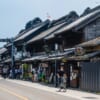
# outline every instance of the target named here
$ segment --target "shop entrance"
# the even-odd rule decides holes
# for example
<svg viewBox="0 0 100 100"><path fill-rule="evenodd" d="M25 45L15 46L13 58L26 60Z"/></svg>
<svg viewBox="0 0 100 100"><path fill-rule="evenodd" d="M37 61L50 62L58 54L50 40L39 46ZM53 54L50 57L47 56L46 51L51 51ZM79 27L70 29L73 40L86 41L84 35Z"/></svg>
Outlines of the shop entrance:
<svg viewBox="0 0 100 100"><path fill-rule="evenodd" d="M69 87L75 88L79 88L80 86L80 81L81 75L80 77L81 66L80 68L79 63L80 62L72 61L68 64L68 68L69 67L67 72L68 74L68 83Z"/></svg>

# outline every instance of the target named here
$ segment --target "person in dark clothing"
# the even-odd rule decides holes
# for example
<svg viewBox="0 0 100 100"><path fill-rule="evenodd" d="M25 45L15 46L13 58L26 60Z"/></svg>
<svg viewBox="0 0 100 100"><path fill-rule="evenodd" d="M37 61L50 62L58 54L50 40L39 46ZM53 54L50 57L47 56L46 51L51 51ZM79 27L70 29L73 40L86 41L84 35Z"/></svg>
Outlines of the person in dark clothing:
<svg viewBox="0 0 100 100"><path fill-rule="evenodd" d="M66 83L67 81L66 74L65 74L63 66L61 66L60 71L59 69L57 76L58 76L59 84L59 88L61 88L57 91L60 92L62 88L63 89L65 89L62 91L66 92Z"/></svg>

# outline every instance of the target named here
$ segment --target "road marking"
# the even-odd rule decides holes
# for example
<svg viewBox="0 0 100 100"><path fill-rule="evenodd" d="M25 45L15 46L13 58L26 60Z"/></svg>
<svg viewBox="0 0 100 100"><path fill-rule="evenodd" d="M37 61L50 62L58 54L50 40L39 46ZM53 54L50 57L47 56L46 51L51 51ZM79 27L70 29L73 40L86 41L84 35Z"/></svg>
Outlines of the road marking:
<svg viewBox="0 0 100 100"><path fill-rule="evenodd" d="M29 99L16 93L11 91L12 90L9 90L5 88L0 87L1 90L8 92L8 93L17 97L21 99L22 100L27 100Z"/></svg>

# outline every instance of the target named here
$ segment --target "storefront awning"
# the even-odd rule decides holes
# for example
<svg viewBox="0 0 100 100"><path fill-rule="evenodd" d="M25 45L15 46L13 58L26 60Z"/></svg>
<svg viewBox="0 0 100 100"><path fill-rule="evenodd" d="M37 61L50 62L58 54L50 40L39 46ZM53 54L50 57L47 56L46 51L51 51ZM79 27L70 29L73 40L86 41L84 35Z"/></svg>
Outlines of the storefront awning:
<svg viewBox="0 0 100 100"><path fill-rule="evenodd" d="M49 57L53 57L58 56L56 57L63 56L67 56L73 53L75 49L76 48L69 48L71 49L67 49L63 52L55 52L49 55Z"/></svg>
<svg viewBox="0 0 100 100"><path fill-rule="evenodd" d="M7 58L9 59L4 60L4 63L8 63L11 62L11 58Z"/></svg>
<svg viewBox="0 0 100 100"><path fill-rule="evenodd" d="M24 60L21 61L23 62L29 62L37 60L41 60L47 58L44 56L35 56L33 57L24 59Z"/></svg>
<svg viewBox="0 0 100 100"><path fill-rule="evenodd" d="M29 62L37 60L44 61L57 60L59 60L63 58L63 56L59 57L52 57L46 56L48 57L44 57L40 56L42 57L36 57L28 58L21 61L24 62Z"/></svg>
<svg viewBox="0 0 100 100"><path fill-rule="evenodd" d="M90 60L90 58L92 58L100 54L100 51L96 51L96 52L89 53L81 56L74 56L68 57L65 59L70 60Z"/></svg>
<svg viewBox="0 0 100 100"><path fill-rule="evenodd" d="M85 47L91 47L100 45L100 37L93 39L89 41L82 43L76 46Z"/></svg>
<svg viewBox="0 0 100 100"><path fill-rule="evenodd" d="M46 61L55 60L60 60L64 57L63 56L61 57L51 57L47 59L45 59Z"/></svg>
<svg viewBox="0 0 100 100"><path fill-rule="evenodd" d="M31 62L37 60L42 61L53 60L57 60L61 59L65 56L67 56L72 53L73 53L73 50L69 50L67 51L60 53L62 52L55 52L51 54L47 55L45 53L45 55L30 57L32 58L27 58L21 61L24 62Z"/></svg>
<svg viewBox="0 0 100 100"><path fill-rule="evenodd" d="M12 59L10 58L7 59L2 62L5 63L11 63L12 61ZM16 59L13 61L17 62L21 62L21 60L20 59Z"/></svg>

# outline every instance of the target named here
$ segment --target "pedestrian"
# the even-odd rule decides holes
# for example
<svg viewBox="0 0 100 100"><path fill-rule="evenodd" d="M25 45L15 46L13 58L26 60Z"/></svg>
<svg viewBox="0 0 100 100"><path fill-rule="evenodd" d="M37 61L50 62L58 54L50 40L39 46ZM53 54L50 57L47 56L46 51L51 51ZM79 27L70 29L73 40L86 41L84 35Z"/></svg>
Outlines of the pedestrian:
<svg viewBox="0 0 100 100"><path fill-rule="evenodd" d="M60 85L59 83L59 88L58 92L61 92L62 89L64 93L65 92L66 92L67 80L67 74L66 76L65 72L61 78Z"/></svg>
<svg viewBox="0 0 100 100"><path fill-rule="evenodd" d="M3 69L3 77L6 78L7 76L8 69L9 68L5 67Z"/></svg>
<svg viewBox="0 0 100 100"><path fill-rule="evenodd" d="M15 69L15 79L17 79L18 73L18 69L16 67Z"/></svg>
<svg viewBox="0 0 100 100"><path fill-rule="evenodd" d="M59 88L58 92L59 92L63 89L65 90L63 90L65 93L66 89L66 81L67 83L66 79L67 81L67 76L64 71L64 67L65 66L61 65L60 69L57 74L58 78L58 84Z"/></svg>
<svg viewBox="0 0 100 100"><path fill-rule="evenodd" d="M12 78L12 69L10 69L9 78Z"/></svg>
<svg viewBox="0 0 100 100"><path fill-rule="evenodd" d="M34 82L37 82L38 80L38 75L37 70L34 74Z"/></svg>

